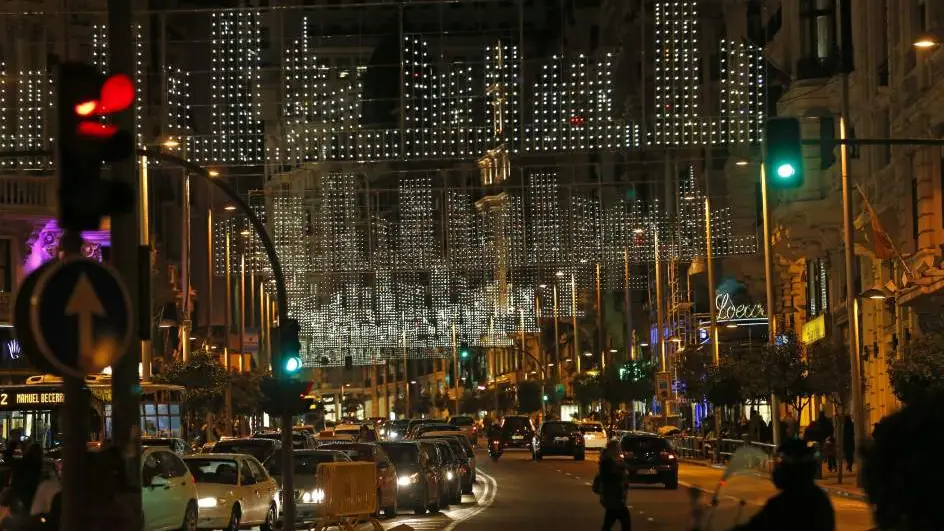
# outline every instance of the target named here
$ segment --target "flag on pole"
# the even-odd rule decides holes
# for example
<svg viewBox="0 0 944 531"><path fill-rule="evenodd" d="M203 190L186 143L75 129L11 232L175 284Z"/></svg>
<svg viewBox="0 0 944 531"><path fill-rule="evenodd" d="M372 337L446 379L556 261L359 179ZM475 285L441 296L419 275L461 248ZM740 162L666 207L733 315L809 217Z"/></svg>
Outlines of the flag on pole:
<svg viewBox="0 0 944 531"><path fill-rule="evenodd" d="M870 219L871 230L875 256L880 259L892 259L896 258L900 260L905 268L909 269L903 258L888 233L882 225L878 215L862 188L856 182L855 186L861 197Z"/></svg>

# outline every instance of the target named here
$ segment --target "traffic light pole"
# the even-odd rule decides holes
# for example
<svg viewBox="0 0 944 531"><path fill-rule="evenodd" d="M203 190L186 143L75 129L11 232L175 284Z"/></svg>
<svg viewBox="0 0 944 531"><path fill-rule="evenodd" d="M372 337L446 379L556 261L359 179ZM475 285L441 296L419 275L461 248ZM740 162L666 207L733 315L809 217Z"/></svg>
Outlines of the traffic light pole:
<svg viewBox="0 0 944 531"><path fill-rule="evenodd" d="M111 220L112 260L130 295L131 311L137 318L134 322L138 323L138 341L133 341L129 349L112 367L112 440L115 447L121 450L125 460L128 493L126 497L138 529L143 525L143 515L141 502L139 365L141 361L141 340L150 340L150 249L141 245L141 226L148 222L140 219L140 177L137 166L137 157L129 156L111 163L112 180L128 187L134 199L133 206L124 213L113 214ZM136 70L132 30L133 22L131 0L109 0L107 4L107 16L109 59L109 69L112 74L123 74L134 80ZM134 132L134 106L132 105L114 114L111 122L122 131Z"/></svg>

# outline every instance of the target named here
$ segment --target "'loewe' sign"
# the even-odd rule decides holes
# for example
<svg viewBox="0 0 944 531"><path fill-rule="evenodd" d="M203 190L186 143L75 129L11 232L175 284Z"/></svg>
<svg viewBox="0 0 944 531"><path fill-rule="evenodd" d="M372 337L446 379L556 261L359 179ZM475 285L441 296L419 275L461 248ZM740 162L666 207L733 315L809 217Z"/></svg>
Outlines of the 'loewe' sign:
<svg viewBox="0 0 944 531"><path fill-rule="evenodd" d="M766 309L760 304L749 304L735 305L731 300L730 294L726 293L716 294L716 316L718 321L745 319L757 319L767 317Z"/></svg>

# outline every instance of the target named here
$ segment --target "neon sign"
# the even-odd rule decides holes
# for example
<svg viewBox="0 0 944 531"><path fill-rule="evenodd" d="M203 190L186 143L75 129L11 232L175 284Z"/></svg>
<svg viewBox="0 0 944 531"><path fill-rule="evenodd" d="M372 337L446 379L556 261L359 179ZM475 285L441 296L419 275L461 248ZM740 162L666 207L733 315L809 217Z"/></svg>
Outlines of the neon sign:
<svg viewBox="0 0 944 531"><path fill-rule="evenodd" d="M751 319L762 319L767 318L767 312L763 305L759 304L743 304L737 305L732 302L730 294L726 293L716 294L716 316L718 321L746 320Z"/></svg>

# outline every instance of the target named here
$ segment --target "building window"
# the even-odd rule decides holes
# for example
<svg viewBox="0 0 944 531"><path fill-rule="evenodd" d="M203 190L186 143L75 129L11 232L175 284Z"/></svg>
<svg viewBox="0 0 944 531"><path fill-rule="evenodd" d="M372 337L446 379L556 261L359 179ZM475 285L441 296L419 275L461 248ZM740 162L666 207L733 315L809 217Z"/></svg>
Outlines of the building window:
<svg viewBox="0 0 944 531"><path fill-rule="evenodd" d="M5 238L0 240L0 292L8 292L12 291L13 281L13 262L11 240Z"/></svg>
<svg viewBox="0 0 944 531"><path fill-rule="evenodd" d="M805 0L801 9L801 22L803 34L804 57L815 58L823 62L834 57L837 48L836 33L836 12L834 0Z"/></svg>
<svg viewBox="0 0 944 531"><path fill-rule="evenodd" d="M817 258L807 262L807 311L810 318L817 316L825 312L828 308L829 282L828 261L822 258Z"/></svg>

